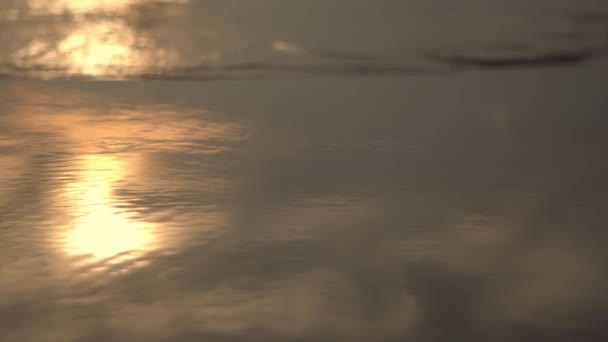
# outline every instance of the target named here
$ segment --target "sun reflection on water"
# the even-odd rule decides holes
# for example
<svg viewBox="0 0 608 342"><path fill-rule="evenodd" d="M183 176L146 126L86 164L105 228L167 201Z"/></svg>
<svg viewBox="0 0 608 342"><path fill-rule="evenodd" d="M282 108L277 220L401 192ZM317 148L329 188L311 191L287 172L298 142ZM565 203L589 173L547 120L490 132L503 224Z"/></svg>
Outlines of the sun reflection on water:
<svg viewBox="0 0 608 342"><path fill-rule="evenodd" d="M137 0L57 0L53 1L31 0L29 4L31 11L62 17L62 13L69 15L63 19L64 27L55 34L55 40L50 40L48 35L36 37L15 54L15 62L19 67L30 68L33 64L49 71L59 70L67 74L93 76L130 74L142 72L153 66L157 69L165 66L166 58L170 53L152 43L145 33L135 27L133 22L138 16L135 7L156 2ZM184 4L186 1L170 1L174 5ZM109 11L108 15L95 16L95 13L104 13Z"/></svg>
<svg viewBox="0 0 608 342"><path fill-rule="evenodd" d="M0 186L9 191L3 197L0 190L0 202L14 201L20 195L21 170L31 170L34 180L46 185L31 198L24 197L23 202L45 201L38 223L51 250L71 268L115 271L121 273L151 262L154 256L169 254L193 241L192 236L219 234L226 224L222 206L235 185L234 179L215 168L216 163L242 149L253 131L246 121L231 119L196 107L157 105L152 98L133 104L121 101L113 90L79 89L73 84L65 87L43 83L13 82L7 89L7 98L25 102L0 117L0 127L11 133L0 144L7 147L7 154L0 157L5 167L0 172ZM22 204L18 201L10 205L17 208Z"/></svg>
<svg viewBox="0 0 608 342"><path fill-rule="evenodd" d="M30 7L35 8L43 9L48 12L54 13L66 11L79 12L98 10L114 10L126 7L135 3L142 3L142 0L30 0L29 3Z"/></svg>
<svg viewBox="0 0 608 342"><path fill-rule="evenodd" d="M222 63L234 53L249 44L249 39L236 25L223 6L212 2L199 4L186 0L27 0L23 6L10 8L13 25L7 26L6 37L13 37L4 51L0 51L0 66L5 63L10 72L47 79L68 77L105 78L117 79L162 76L191 67L206 66L214 67Z"/></svg>
<svg viewBox="0 0 608 342"><path fill-rule="evenodd" d="M34 40L15 54L16 64L22 67L27 68L33 65L47 66L51 70L57 69L67 73L92 76L98 76L106 74L119 74L139 71L153 65L159 66L163 62L150 53L144 54L144 49L152 46L143 36L137 36L132 28L122 21L101 20L83 23L75 28L63 38L55 43L47 41L43 38Z"/></svg>
<svg viewBox="0 0 608 342"><path fill-rule="evenodd" d="M135 40L134 36L130 29L123 24L114 22L100 22L95 24L85 25L75 31L60 43L59 48L59 53L67 57L66 62L68 65L69 72L86 74L87 75L98 75L103 73L111 66L114 70L130 66L139 65L143 63L138 63L139 57L137 52L133 47Z"/></svg>
<svg viewBox="0 0 608 342"><path fill-rule="evenodd" d="M67 195L70 207L72 206L74 218L70 229L66 232L64 249L68 253L74 255L87 255L99 259L113 258L125 254L134 253L154 248L154 225L137 219L133 215L116 208L117 200L113 198L113 187L126 176L127 163L113 155L90 155L83 157L80 163L82 170L77 180L68 186Z"/></svg>

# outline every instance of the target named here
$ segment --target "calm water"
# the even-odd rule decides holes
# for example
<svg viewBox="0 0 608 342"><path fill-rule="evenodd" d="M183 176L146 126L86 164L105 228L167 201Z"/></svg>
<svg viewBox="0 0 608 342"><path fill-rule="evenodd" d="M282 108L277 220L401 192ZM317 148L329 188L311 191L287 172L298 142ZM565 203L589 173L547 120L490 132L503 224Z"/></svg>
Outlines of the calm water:
<svg viewBox="0 0 608 342"><path fill-rule="evenodd" d="M1 2L0 103L0 332L2 341L605 341L608 280L606 242L608 187L607 85L608 7L604 1L387 1L227 1L21 0Z"/></svg>

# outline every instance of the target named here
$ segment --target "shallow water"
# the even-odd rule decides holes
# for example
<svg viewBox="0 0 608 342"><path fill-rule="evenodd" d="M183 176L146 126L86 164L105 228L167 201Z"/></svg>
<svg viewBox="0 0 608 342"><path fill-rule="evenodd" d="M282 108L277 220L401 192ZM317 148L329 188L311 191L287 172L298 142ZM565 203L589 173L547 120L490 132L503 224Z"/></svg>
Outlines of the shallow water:
<svg viewBox="0 0 608 342"><path fill-rule="evenodd" d="M602 2L553 1L544 5L512 2L497 9L484 8L481 2L463 1L452 7L431 1L387 1L382 8L367 1L287 3L283 1L162 3L113 7L110 0L101 12L97 1L82 1L66 15L65 1L34 11L21 0L0 8L22 8L19 16L2 23L25 29L21 34L40 36L42 28L56 28L64 41L74 29L89 33L88 21L122 23L147 15L189 32L197 17L203 31L232 32L215 40L218 53L188 35L169 41L175 32L161 25L151 34L175 55L173 61L143 57L155 49L122 44L115 30L105 39L85 36L83 45L25 60L3 49L6 79L0 81L0 331L3 341L604 341L607 275L605 260L608 151L605 85L608 68L601 51L606 27ZM586 21L584 46L514 34L516 28L537 34L548 27L559 28L565 17ZM485 43L523 42L530 46L522 52L486 49ZM567 53L581 53L590 50L593 58L555 63ZM22 47L30 43L3 31L0 42ZM225 67L235 60L255 66L245 73ZM476 19L504 31L474 30ZM139 79L145 76L170 80L107 81L102 79ZM442 17L450 31L424 17ZM418 57L425 50L446 58ZM332 30L323 29L321 23L333 23ZM521 24L503 27L500 20ZM204 53L217 59L200 61ZM236 32L246 32L241 43Z"/></svg>

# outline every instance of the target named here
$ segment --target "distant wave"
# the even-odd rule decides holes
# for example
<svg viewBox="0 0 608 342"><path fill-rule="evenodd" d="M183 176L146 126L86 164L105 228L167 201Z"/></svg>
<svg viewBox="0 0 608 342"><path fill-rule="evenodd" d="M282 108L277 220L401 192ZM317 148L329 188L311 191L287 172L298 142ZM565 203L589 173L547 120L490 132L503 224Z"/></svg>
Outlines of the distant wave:
<svg viewBox="0 0 608 342"><path fill-rule="evenodd" d="M369 58L354 58L345 53L331 52L332 57L316 61L298 61L282 60L251 62L217 65L200 65L182 68L141 70L137 72L121 71L112 72L111 67L107 73L93 76L81 74L71 74L62 69L41 65L27 67L11 65L0 65L0 78L80 79L167 80L217 80L314 76L383 76L444 74L474 69L498 69L565 66L581 64L608 57L608 46L600 47L573 49L540 50L500 52L489 50L478 52L463 53L446 51L426 53L419 58L402 61L395 60L387 57Z"/></svg>
<svg viewBox="0 0 608 342"><path fill-rule="evenodd" d="M397 56L334 50L315 50L300 46L293 42L278 40L270 42L265 57L240 57L240 62L228 62L216 61L212 63L168 68L153 67L141 68L131 68L125 65L118 66L104 65L103 72L93 75L75 72L64 67L42 63L33 59L31 63L0 63L0 78L75 79L159 80L215 80L331 76L342 76L347 77L370 76L430 75L474 70L569 66L605 59L608 55L608 12L591 12L572 15L567 21L567 29L547 32L530 40L525 37L517 37L518 41L498 44L426 51L416 51L404 56Z"/></svg>

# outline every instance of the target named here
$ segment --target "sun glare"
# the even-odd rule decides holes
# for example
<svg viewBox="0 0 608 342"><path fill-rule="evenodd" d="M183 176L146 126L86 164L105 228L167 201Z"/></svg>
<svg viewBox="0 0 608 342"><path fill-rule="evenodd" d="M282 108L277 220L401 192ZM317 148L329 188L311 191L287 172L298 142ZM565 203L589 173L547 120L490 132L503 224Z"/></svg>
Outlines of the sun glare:
<svg viewBox="0 0 608 342"><path fill-rule="evenodd" d="M104 73L110 67L116 69L137 65L136 61L137 55L132 46L134 42L134 38L129 29L118 23L107 23L103 22L90 25L85 25L80 29L75 31L63 41L59 44L59 52L66 57L69 71L89 75L98 75Z"/></svg>
<svg viewBox="0 0 608 342"><path fill-rule="evenodd" d="M124 9L132 5L164 2L181 4L189 2L189 0L108 0L29 0L28 7L38 10L42 10L47 13L52 13L57 14L66 12L77 13L83 13L99 11L116 11Z"/></svg>
<svg viewBox="0 0 608 342"><path fill-rule="evenodd" d="M30 7L39 9L43 9L48 12L53 13L66 11L75 12L84 12L98 10L116 10L138 2L143 2L140 0L30 0Z"/></svg>
<svg viewBox="0 0 608 342"><path fill-rule="evenodd" d="M97 155L84 157L81 164L82 168L81 174L78 180L71 184L67 193L74 210L74 217L71 228L66 232L65 245L66 252L77 255L88 255L100 259L111 258L137 251L145 250L150 248L154 237L152 224L136 220L133 216L121 211L116 208L116 201L112 195L112 189L125 175L127 165L116 157L104 155Z"/></svg>

